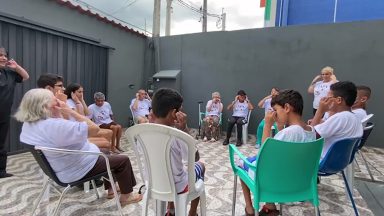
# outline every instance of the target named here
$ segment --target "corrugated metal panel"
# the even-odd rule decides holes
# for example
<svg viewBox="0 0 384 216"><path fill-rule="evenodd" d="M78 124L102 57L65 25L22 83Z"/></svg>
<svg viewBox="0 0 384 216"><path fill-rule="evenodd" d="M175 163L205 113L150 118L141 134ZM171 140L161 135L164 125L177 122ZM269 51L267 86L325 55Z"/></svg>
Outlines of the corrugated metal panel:
<svg viewBox="0 0 384 216"><path fill-rule="evenodd" d="M93 94L96 91L106 92L107 75L108 67L108 49L104 47L98 46L84 42L38 30L10 23L4 21L0 21L0 45L4 46L9 52L9 57L14 59L30 73L30 79L22 84L17 86L15 90L15 96L12 111L16 110L24 93L30 89L36 87L36 81L41 74L48 73L60 74L64 77L66 85L72 82L80 83L85 89L84 97L87 103L91 103ZM19 141L19 136L21 128L21 124L12 119L11 120L10 132L5 145L7 150L11 152L19 151L23 149Z"/></svg>

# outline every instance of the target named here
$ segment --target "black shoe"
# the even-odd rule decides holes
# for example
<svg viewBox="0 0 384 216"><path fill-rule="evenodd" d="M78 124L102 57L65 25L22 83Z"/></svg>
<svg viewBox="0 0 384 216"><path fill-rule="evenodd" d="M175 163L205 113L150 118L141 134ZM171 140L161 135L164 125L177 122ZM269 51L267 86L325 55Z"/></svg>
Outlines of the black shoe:
<svg viewBox="0 0 384 216"><path fill-rule="evenodd" d="M241 146L243 144L241 140L237 140L236 145L237 146Z"/></svg>
<svg viewBox="0 0 384 216"><path fill-rule="evenodd" d="M4 173L0 173L0 178L4 178L11 177L14 175L10 173L2 172Z"/></svg>
<svg viewBox="0 0 384 216"><path fill-rule="evenodd" d="M229 139L225 139L223 143L223 145L228 145L229 143Z"/></svg>

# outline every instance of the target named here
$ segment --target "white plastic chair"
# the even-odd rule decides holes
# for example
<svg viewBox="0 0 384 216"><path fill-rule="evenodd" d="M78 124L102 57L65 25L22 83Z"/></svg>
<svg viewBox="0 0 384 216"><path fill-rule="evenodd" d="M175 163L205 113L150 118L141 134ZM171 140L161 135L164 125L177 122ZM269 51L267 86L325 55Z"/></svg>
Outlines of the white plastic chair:
<svg viewBox="0 0 384 216"><path fill-rule="evenodd" d="M242 140L244 144L247 143L248 139L248 126L250 119L250 115L251 117L252 110L249 110L247 118L247 123L243 125L242 126ZM237 131L235 128L236 134L236 138L237 136Z"/></svg>
<svg viewBox="0 0 384 216"><path fill-rule="evenodd" d="M373 114L368 114L365 118L361 120L361 122L363 126L364 127L365 127L367 122L375 115Z"/></svg>
<svg viewBox="0 0 384 216"><path fill-rule="evenodd" d="M206 216L206 202L205 189L203 180L196 181L194 166L195 160L196 145L197 141L188 134L177 129L163 125L149 123L134 125L126 130L125 135L134 146L135 153L139 164L142 158L144 162L143 167L139 166L141 175L145 177L146 190L143 198L143 202L142 216L147 215L148 211L148 202L150 198L160 201L173 201L175 204L175 215L182 216L187 215L187 206L190 201L200 196L200 208L202 216ZM177 194L173 177L172 172L170 154L171 146L175 139L181 140L187 144L188 152L187 173L188 171L188 192L181 194Z"/></svg>

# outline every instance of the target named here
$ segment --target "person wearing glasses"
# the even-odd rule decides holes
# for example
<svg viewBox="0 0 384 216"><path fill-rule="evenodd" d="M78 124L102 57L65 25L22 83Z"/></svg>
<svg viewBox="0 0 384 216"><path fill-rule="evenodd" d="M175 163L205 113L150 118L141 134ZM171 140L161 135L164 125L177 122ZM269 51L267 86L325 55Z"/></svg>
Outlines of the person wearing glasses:
<svg viewBox="0 0 384 216"><path fill-rule="evenodd" d="M321 98L326 97L330 89L330 87L333 83L337 82L336 76L334 74L334 69L331 67L327 66L322 69L320 75L318 75L313 79L308 88L308 93L313 94L314 94L313 107L313 114L315 114L317 109L318 109Z"/></svg>
<svg viewBox="0 0 384 216"><path fill-rule="evenodd" d="M37 84L38 88L42 88L50 90L55 96L57 98L62 101L66 103L67 97L64 93L65 87L64 89L63 81L63 77L56 74L46 73L48 74L42 74L37 81Z"/></svg>
<svg viewBox="0 0 384 216"><path fill-rule="evenodd" d="M8 59L8 52L4 47L0 46L0 178L12 177L12 174L6 172L7 156L7 152L5 149L5 143L7 135L9 130L10 122L11 109L13 102L14 93L15 87L17 83L20 83L30 78L29 77L28 72L12 59Z"/></svg>

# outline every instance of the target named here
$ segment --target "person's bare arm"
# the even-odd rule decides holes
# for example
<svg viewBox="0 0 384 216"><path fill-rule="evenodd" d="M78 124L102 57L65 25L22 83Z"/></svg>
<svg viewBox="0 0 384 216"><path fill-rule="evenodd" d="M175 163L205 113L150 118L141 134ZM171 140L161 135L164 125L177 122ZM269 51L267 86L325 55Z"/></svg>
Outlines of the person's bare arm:
<svg viewBox="0 0 384 216"><path fill-rule="evenodd" d="M248 108L249 110L253 110L254 108L254 106L248 98L247 100Z"/></svg>
<svg viewBox="0 0 384 216"><path fill-rule="evenodd" d="M136 98L132 106L132 110L136 111L138 108L139 97L139 93L136 93Z"/></svg>
<svg viewBox="0 0 384 216"><path fill-rule="evenodd" d="M265 100L266 100L272 97L272 95L269 95L263 98L263 99L258 102L258 107L260 108L264 108L264 106Z"/></svg>
<svg viewBox="0 0 384 216"><path fill-rule="evenodd" d="M20 75L23 79L24 82L26 80L29 79L29 75L27 71L24 68L17 64L17 62L12 59L8 61L6 66L13 70Z"/></svg>
<svg viewBox="0 0 384 216"><path fill-rule="evenodd" d="M312 94L314 93L314 89L316 82L317 82L322 79L321 76L322 75L317 75L311 82L309 86L307 92L308 90L308 93Z"/></svg>
<svg viewBox="0 0 384 216"><path fill-rule="evenodd" d="M264 143L267 138L270 137L271 137L271 128L273 125L275 121L276 117L276 112L274 111L268 111L265 115L265 122L263 132L262 138L262 142L260 143Z"/></svg>
<svg viewBox="0 0 384 216"><path fill-rule="evenodd" d="M233 108L233 107L237 101L238 99L238 94L235 98L235 100L230 103L227 107L227 110L232 110Z"/></svg>
<svg viewBox="0 0 384 216"><path fill-rule="evenodd" d="M333 97L325 97L321 99L319 103L319 107L316 112L314 117L313 118L311 122L311 126L315 126L322 123L323 114L329 110L328 108L330 104L331 104L334 99Z"/></svg>

